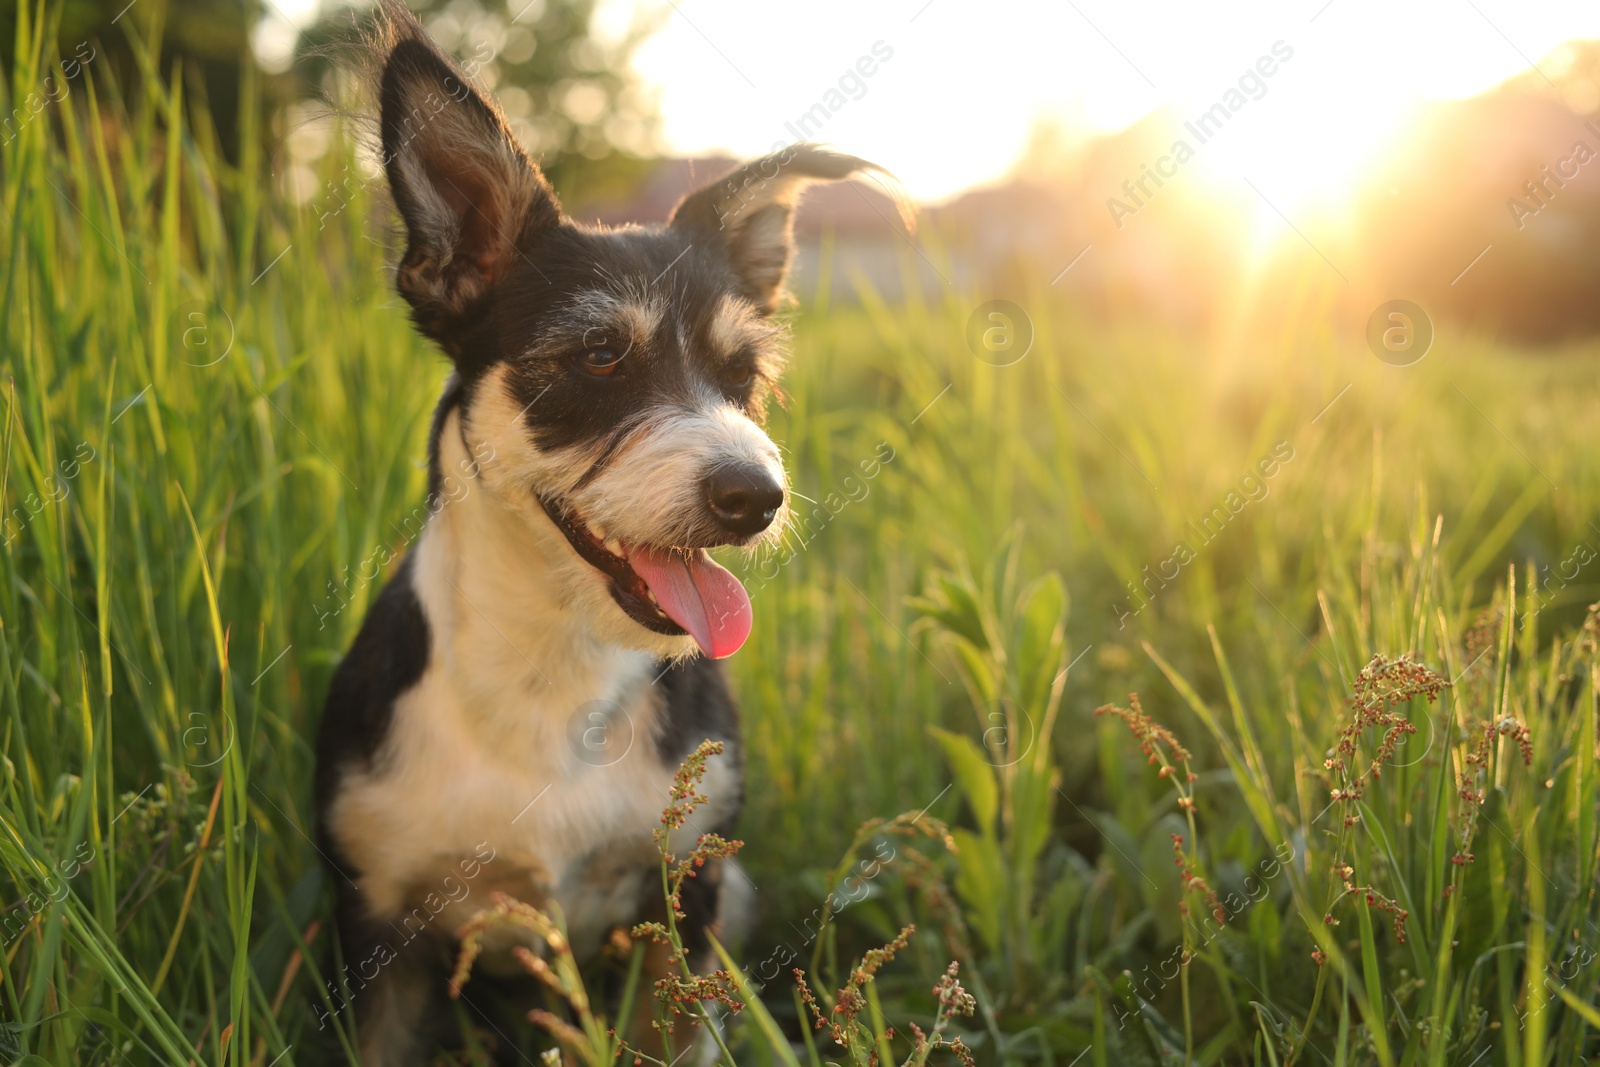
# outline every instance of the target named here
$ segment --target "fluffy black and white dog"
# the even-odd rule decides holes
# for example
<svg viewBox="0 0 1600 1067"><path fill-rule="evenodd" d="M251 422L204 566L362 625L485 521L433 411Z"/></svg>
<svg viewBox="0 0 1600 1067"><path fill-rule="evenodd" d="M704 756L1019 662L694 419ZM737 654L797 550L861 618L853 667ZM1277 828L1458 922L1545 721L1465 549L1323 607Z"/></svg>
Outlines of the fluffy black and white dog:
<svg viewBox="0 0 1600 1067"><path fill-rule="evenodd" d="M578 951L596 951L609 930L647 916L660 891L652 837L679 761L707 737L726 743L702 787L711 800L681 833L730 832L742 799L737 713L716 659L733 654L751 632L751 604L740 582L705 551L773 536L785 518L786 483L778 449L759 426L781 364L782 329L773 321L792 254L792 208L806 182L846 177L867 163L802 144L753 162L683 199L663 228L590 229L567 219L545 179L514 139L497 107L473 88L397 1L388 0L372 54L384 168L408 238L396 281L417 325L454 363L430 431L430 521L373 606L330 686L318 744L319 828L338 888L340 939L366 1067L417 1063L425 1054L456 929L497 890L562 910ZM745 880L726 863L692 882L687 940L703 956L706 930L733 925Z"/></svg>

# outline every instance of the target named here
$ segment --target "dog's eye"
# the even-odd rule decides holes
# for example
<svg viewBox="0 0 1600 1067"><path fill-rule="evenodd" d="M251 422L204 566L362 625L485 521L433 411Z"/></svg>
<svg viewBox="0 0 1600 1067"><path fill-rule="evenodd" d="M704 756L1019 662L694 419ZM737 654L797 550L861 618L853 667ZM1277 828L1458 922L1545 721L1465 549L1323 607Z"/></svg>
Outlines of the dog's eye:
<svg viewBox="0 0 1600 1067"><path fill-rule="evenodd" d="M621 367L622 355L609 348L601 347L588 350L578 357L578 362L588 374L599 377L611 376Z"/></svg>
<svg viewBox="0 0 1600 1067"><path fill-rule="evenodd" d="M724 369L722 379L725 385L736 388L742 388L750 382L752 375L752 367L746 362L740 362L731 365Z"/></svg>

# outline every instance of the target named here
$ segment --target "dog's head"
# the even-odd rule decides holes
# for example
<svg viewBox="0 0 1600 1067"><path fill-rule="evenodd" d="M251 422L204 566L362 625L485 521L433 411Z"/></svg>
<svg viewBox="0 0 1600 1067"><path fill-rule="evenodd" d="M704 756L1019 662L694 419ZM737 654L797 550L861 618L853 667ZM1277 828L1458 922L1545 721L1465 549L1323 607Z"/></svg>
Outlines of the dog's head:
<svg viewBox="0 0 1600 1067"><path fill-rule="evenodd" d="M706 556L709 546L750 545L782 528L787 486L778 450L759 425L781 366L783 330L773 320L793 253L792 216L797 194L810 181L844 178L868 163L802 144L756 161L683 199L664 228L607 230L580 226L565 218L549 184L510 134L502 115L429 40L413 18L391 2L379 80L383 162L408 238L396 281L420 331L438 343L455 363L461 438L483 462L477 482L542 541L563 601L591 617L599 637L673 656L698 646L708 656L728 656L742 644L752 625L749 599L738 580Z"/></svg>

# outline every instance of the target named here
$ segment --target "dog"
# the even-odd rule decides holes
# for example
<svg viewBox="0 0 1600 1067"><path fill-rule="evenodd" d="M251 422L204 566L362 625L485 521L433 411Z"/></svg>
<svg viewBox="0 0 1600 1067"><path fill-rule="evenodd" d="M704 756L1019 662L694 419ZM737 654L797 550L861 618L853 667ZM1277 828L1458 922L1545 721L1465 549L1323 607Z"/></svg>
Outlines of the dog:
<svg viewBox="0 0 1600 1067"><path fill-rule="evenodd" d="M395 282L415 324L453 363L429 436L428 521L372 606L330 684L317 745L318 833L338 892L337 923L363 1064L394 1067L422 1062L441 1014L455 932L496 891L561 912L579 954L597 953L609 932L662 911L658 855L652 840L680 761L706 738L723 742L702 787L708 801L670 843L681 855L702 831L732 835L743 793L738 713L719 663L747 639L753 618L746 590L705 549L754 545L782 529L788 491L779 449L760 427L782 365L784 329L776 320L793 254L793 208L804 185L879 169L854 157L801 143L745 165L682 199L664 226L606 229L573 223L488 96L478 92L397 0L386 0L370 47L383 166L406 239ZM714 862L688 885L682 929L695 967L710 968L708 931L734 937L752 890L732 859Z"/></svg>

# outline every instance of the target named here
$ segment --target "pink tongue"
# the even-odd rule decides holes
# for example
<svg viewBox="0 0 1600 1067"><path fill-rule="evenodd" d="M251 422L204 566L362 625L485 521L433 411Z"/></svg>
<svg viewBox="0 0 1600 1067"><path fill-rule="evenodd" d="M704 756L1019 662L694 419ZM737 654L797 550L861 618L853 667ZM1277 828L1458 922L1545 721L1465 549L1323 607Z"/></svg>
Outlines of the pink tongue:
<svg viewBox="0 0 1600 1067"><path fill-rule="evenodd" d="M638 548L629 551L628 560L633 569L645 582L664 612L692 636L707 656L718 659L730 656L744 644L752 628L753 618L748 594L737 578L708 557L703 550L696 550L686 557L683 553Z"/></svg>

